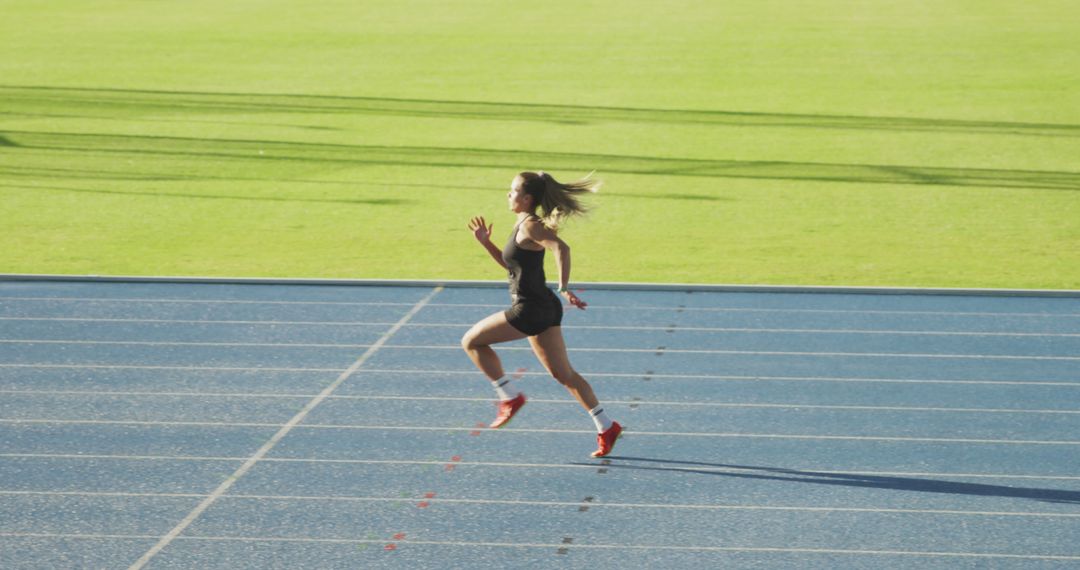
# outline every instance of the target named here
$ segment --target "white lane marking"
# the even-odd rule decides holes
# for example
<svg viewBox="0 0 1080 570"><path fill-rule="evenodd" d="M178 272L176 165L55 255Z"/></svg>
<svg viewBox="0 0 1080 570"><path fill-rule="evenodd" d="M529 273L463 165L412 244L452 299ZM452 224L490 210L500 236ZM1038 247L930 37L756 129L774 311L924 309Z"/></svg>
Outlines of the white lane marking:
<svg viewBox="0 0 1080 570"><path fill-rule="evenodd" d="M156 319L124 318L52 317L0 317L0 321L45 322L60 322L126 324L184 324L207 325L255 325L278 326L362 326L379 327L394 326L393 322L320 321L246 320ZM406 327L424 326L426 325L407 324ZM466 325L444 325L447 326L462 327ZM1022 333L1026 334L1039 334L1037 333Z"/></svg>
<svg viewBox="0 0 1080 570"><path fill-rule="evenodd" d="M0 344L49 344L82 345L155 346L187 346L210 347L262 347L285 348L337 348L352 349L369 348L374 345L366 344L303 343L267 343L215 342L163 341L135 341L131 340L115 341L71 339L0 339Z"/></svg>
<svg viewBox="0 0 1080 570"><path fill-rule="evenodd" d="M329 385L316 397L307 403L298 413L285 424L232 474L172 529L134 563L130 566L128 570L138 570L146 565L153 557L170 543L191 524L212 504L226 492L237 480L245 475L258 461L264 457L293 429L305 419L310 412L343 383L358 369L406 323L435 297L443 288L439 286L413 306L402 318L333 382Z"/></svg>
<svg viewBox="0 0 1080 570"><path fill-rule="evenodd" d="M1080 318L1080 313L1031 313L960 311L926 311L839 309L794 309L772 308L735 308L713 307L678 307L618 305L612 306L595 306L590 303L589 308L596 308L614 310L649 310L681 312L723 312L820 314L857 314L938 316L1013 317Z"/></svg>
<svg viewBox="0 0 1080 570"><path fill-rule="evenodd" d="M674 329L673 335L682 332L717 332L779 334L816 334L931 336L1046 337L1080 337L1080 333L1018 332L941 331L876 329L819 329L797 328L762 328L671 326L650 326L634 325L633 330L658 331L668 331ZM372 327L393 326L388 322L245 320L210 320L111 318L35 317L0 317L0 321L116 323L147 324L242 325L283 326ZM467 329L472 323L408 323L405 328L438 328ZM563 326L564 331L579 330L606 330L627 331L627 326L589 325L575 325L567 324Z"/></svg>
<svg viewBox="0 0 1080 570"><path fill-rule="evenodd" d="M413 545L472 547L542 548L546 549L567 547L568 548L622 550L643 550L727 552L780 553L806 553L852 555L886 555L932 557L955 557L1054 560L1080 560L1080 556L1064 555L1044 555L1022 554L915 551L829 549L792 548L770 547L731 547L697 546L644 545L606 544L585 544L577 543L572 545L560 544L480 542L430 541L408 539L401 542ZM386 544L386 540L364 541L376 544ZM339 542L359 542L341 538ZM197 540L207 537L184 537ZM227 541L236 539L226 537L221 539ZM216 537L208 540L218 540Z"/></svg>
<svg viewBox="0 0 1080 570"><path fill-rule="evenodd" d="M405 539L398 541L343 538L289 537L267 537L183 536L176 539L183 541L226 542L308 543L319 544L385 544L393 541L411 545L460 547L465 548L531 548L554 549L561 548L591 550L627 550L744 553L807 554L895 556L1044 560L1060 560L1067 561L1080 560L1080 555L1057 555L957 552L848 549L814 549L810 548L689 546L622 544L603 544L523 543L440 541ZM113 534L36 533L0 532L0 537L23 538L110 540L143 539L156 538L149 535Z"/></svg>
<svg viewBox="0 0 1080 570"><path fill-rule="evenodd" d="M1062 518L1080 518L1080 513L1065 513L1018 511L969 511L950 509L902 509L898 508L783 506L722 504L638 503L612 503L595 501L589 503L589 507L606 508L692 510L742 511L823 512L881 513L1005 517ZM350 496L344 495L288 495L230 494L220 500L342 502L397 503L417 499L406 497ZM199 493L119 492L101 491L44 491L0 490L0 495L58 497L70 496L116 498L193 498L207 496ZM551 501L496 499L458 499L439 496L425 500L433 504L488 505L512 505L550 507L581 507L581 501Z"/></svg>
<svg viewBox="0 0 1080 570"><path fill-rule="evenodd" d="M253 399L265 398L270 399L312 399L316 394L297 393L293 394L287 393L224 392L174 391L127 391L105 390L18 390L0 389L0 394L33 395L86 396L152 397L156 396L169 397L216 398L230 398ZM358 399L381 398L377 396L365 396L331 395L327 399ZM490 401L477 398L472 398L467 400ZM443 399L435 398L419 397L419 399Z"/></svg>
<svg viewBox="0 0 1080 570"><path fill-rule="evenodd" d="M859 352L778 351L716 350L660 348L609 348L571 347L568 352L633 353L649 353L729 355L801 356L824 357L959 359L1059 361L1080 361L1080 356L1054 356L979 354L886 353ZM259 343L195 342L119 341L106 341L39 339L0 339L0 344L44 344L166 346L197 346L299 348L341 348L346 349L367 348L374 345L354 344L315 344ZM455 345L384 345L384 349L415 350L445 350L460 351L462 347ZM499 350L514 351L533 351L530 346L500 346Z"/></svg>
<svg viewBox="0 0 1080 570"><path fill-rule="evenodd" d="M89 303L121 303L128 304L132 303L167 304L227 304L250 305L302 305L355 306L386 306L390 307L413 306L413 303L403 302L355 302L333 301L303 301L204 299L160 298L104 298L82 297L16 297L0 296L0 301L10 300L21 301L35 301Z"/></svg>
<svg viewBox="0 0 1080 570"><path fill-rule="evenodd" d="M626 373L582 372L584 376L640 381L645 375L652 379L669 380L749 381L812 382L879 383L985 385L1045 386L1062 387L1080 387L1080 382L1005 380L961 380L902 378L860 378L781 376L757 376L645 373L630 374ZM99 369L142 370L215 371L278 372L340 372L342 368L232 367L157 365L123 365L38 363L28 364L0 363L0 368L55 369L92 370ZM421 375L467 375L475 378L479 372L474 370L364 369L362 373ZM540 372L522 372L526 376L548 376Z"/></svg>
<svg viewBox="0 0 1080 570"><path fill-rule="evenodd" d="M98 491L43 491L21 490L0 490L0 495L13 496L71 496L133 498L193 498L197 497L202 498L208 495L205 493L176 493L142 492Z"/></svg>
<svg viewBox="0 0 1080 570"><path fill-rule="evenodd" d="M1005 332L950 331L899 330L887 329L818 329L796 328L756 328L675 326L647 326L633 325L632 330L671 331L673 335L683 331L700 332L783 334L810 334L817 335L832 334L855 335L892 335L915 336L980 336L1003 337L1080 337L1080 333ZM579 330L605 330L628 331L627 326L581 325L564 325L564 331ZM416 326L443 326L459 328L462 325L427 325L417 324Z"/></svg>
<svg viewBox="0 0 1080 570"><path fill-rule="evenodd" d="M923 412L1017 414L1080 414L1080 410L983 408L920 407L916 406L890 406L760 403L705 402L698 401L691 402L611 399L604 401L609 404L689 407L786 409ZM0 389L0 394L43 396L93 396L205 398L272 399L294 399L313 398L314 394L207 392L199 392L79 390L16 390ZM332 400L385 401L433 401L490 402L491 398L436 396L332 395L327 398ZM577 402L567 400L533 399L529 402L558 405L579 406Z"/></svg>
<svg viewBox="0 0 1080 570"><path fill-rule="evenodd" d="M27 364L0 363L0 368L14 368L73 369L80 370L84 369L155 370L204 371L236 371L259 372L341 372L344 368L280 367L237 367L203 366L154 365L80 364L61 364L49 363Z"/></svg>
<svg viewBox="0 0 1080 570"><path fill-rule="evenodd" d="M53 419L31 418L26 419L0 418L0 424L45 424L68 425L120 425L143 426L179 426L202 427L247 427L270 428L280 428L283 424L270 422L226 422L204 421L163 421L141 420L100 420L78 419Z"/></svg>
<svg viewBox="0 0 1080 570"><path fill-rule="evenodd" d="M70 539L85 540L140 540L157 539L157 535L117 534L68 533L3 532L0 532L0 538L20 538L43 539L61 539L66 540Z"/></svg>
<svg viewBox="0 0 1080 570"><path fill-rule="evenodd" d="M717 432L663 432L635 430L626 434L634 436L721 438L865 441L952 443L1004 445L1054 445L1069 446L1080 445L1080 440L1012 440L998 439L877 436L788 434ZM111 425L213 427L279 427L281 424L252 422L147 421L137 420L9 419L0 419L0 424ZM301 426L288 426L290 428L326 430L417 431L458 431L469 432L476 431L477 427L435 426L399 426L340 424L305 424ZM543 434L595 434L595 431L562 429L512 428L501 428L500 433Z"/></svg>
<svg viewBox="0 0 1080 570"><path fill-rule="evenodd" d="M1080 387L1080 382L1071 382L1008 380L958 380L906 378L851 378L839 377L765 376L711 375L688 374L642 373L630 374L624 373L582 372L584 376L639 381L646 376L651 379L685 380L746 381L760 382L764 381L797 382L839 382L872 383L935 384L985 385L1056 386L1071 386ZM452 374L476 376L477 372L469 370L442 370L396 369L365 369L364 373L397 374L415 375L422 374L448 375ZM525 376L549 376L543 372L521 372Z"/></svg>
<svg viewBox="0 0 1080 570"><path fill-rule="evenodd" d="M908 378L855 378L833 377L710 375L685 374L643 373L630 374L625 373L581 372L583 376L590 377L620 379L639 381L646 376L654 380L697 380L762 382L767 381L794 382L883 383L924 384L993 385L1080 387L1080 382L1061 382L1033 380L1029 381L1017 380L948 380ZM474 370L371 369L365 369L364 373L416 375L465 375L475 377L478 373ZM549 376L543 372L521 372L525 376Z"/></svg>
<svg viewBox="0 0 1080 570"><path fill-rule="evenodd" d="M752 351L730 350L710 350L655 348L589 348L574 347L567 350L571 352L655 353L700 354L737 355L802 356L846 357L895 358L961 359L1045 360L1054 361L1080 361L1080 356L1052 356L957 354L841 352L791 351ZM429 350L461 350L460 346L444 345L387 345L386 349ZM499 350L532 351L530 346L500 346Z"/></svg>
<svg viewBox="0 0 1080 570"><path fill-rule="evenodd" d="M1080 313L1054 313L962 311L894 310L848 309L809 309L718 307L692 307L637 305L597 305L589 304L589 309L614 310L639 310L697 312L804 313L815 314L874 314L897 315L931 315L997 317L1080 318ZM382 302L306 301L240 300L218 299L140 298L50 297L30 297L0 296L0 300L33 301L145 303L237 304L306 305L379 306L410 306L410 303ZM476 303L429 303L430 307L463 308L505 308L508 304Z"/></svg>
<svg viewBox="0 0 1080 570"><path fill-rule="evenodd" d="M1080 445L1080 441L1072 440L1014 440L967 438L942 438L920 437L790 434L746 433L722 432L667 432L639 431L633 430L625 434L632 436L725 438L775 439L814 440L869 441L910 442L1022 445L1060 445L1067 446ZM375 430L384 429L388 430L457 431L475 431L476 427L454 428L407 426L396 427L349 425L345 429ZM596 433L593 431L579 430L502 428L500 432L569 434ZM309 424L303 427L315 429L338 429L344 426L325 424Z"/></svg>
<svg viewBox="0 0 1080 570"><path fill-rule="evenodd" d="M905 477L934 478L965 478L1079 481L1080 476L978 473L875 471L824 470L809 468L785 468L789 471L826 476ZM244 462L248 457L96 454L12 453L0 453L0 458L25 459L50 459L131 461L204 462ZM261 459L265 463L283 463L398 466L405 465L428 466L442 466L446 464L446 460L391 460L275 457ZM471 461L464 460L457 464L463 466L511 468L520 469L595 469L597 464L579 463L534 463ZM688 467L683 463L659 460L648 464L653 465L722 473L736 473L761 472L761 468L731 466L713 467L704 465Z"/></svg>

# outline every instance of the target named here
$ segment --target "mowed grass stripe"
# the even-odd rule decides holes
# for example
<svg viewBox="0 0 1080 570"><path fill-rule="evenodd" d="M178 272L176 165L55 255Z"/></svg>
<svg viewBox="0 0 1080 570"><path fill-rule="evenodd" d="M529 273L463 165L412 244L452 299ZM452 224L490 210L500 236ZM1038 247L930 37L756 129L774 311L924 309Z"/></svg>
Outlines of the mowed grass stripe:
<svg viewBox="0 0 1080 570"><path fill-rule="evenodd" d="M744 112L684 109L646 108L478 101L257 93L233 93L8 85L0 87L0 99L11 105L15 113L33 117L36 109L51 117L65 111L85 113L100 117L127 117L140 114L164 115L253 113L324 114L364 114L505 121L529 121L560 124L566 123L629 122L762 127L805 127L885 131L923 131L962 134L983 133L1018 135L1080 137L1080 125L906 117L883 117L818 114Z"/></svg>
<svg viewBox="0 0 1080 570"><path fill-rule="evenodd" d="M66 151L98 154L183 156L198 160L221 159L236 161L294 161L324 163L496 168L510 172L524 164L543 164L551 170L580 171L600 170L604 172L655 175L844 182L867 184L908 184L1062 190L1080 190L1080 172L928 167L907 165L840 164L805 162L689 159L601 154L473 148L358 145L273 141L21 131L4 131L7 146L25 150Z"/></svg>

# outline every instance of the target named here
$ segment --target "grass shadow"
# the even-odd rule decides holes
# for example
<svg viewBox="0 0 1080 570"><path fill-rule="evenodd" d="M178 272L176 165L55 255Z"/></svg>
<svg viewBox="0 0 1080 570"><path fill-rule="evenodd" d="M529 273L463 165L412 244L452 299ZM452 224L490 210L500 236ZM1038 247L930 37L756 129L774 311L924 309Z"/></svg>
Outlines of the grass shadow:
<svg viewBox="0 0 1080 570"><path fill-rule="evenodd" d="M96 155L113 160L117 158L175 157L192 159L183 163L184 175L197 176L236 171L238 167L257 168L259 164L290 163L309 163L313 165L379 165L490 168L515 171L526 165L538 165L550 171L624 173L628 174L858 183L1059 190L1080 191L1080 173L1075 172L799 162L690 159L600 154L436 147L353 145L272 141L87 134L21 131L7 131L0 134L19 147L19 152L76 152L88 157Z"/></svg>
<svg viewBox="0 0 1080 570"><path fill-rule="evenodd" d="M446 190L446 184L430 184L395 182L370 182L360 181L271 177L222 176L157 172L159 171L139 172L113 171L103 169L85 169L46 167L12 166L0 165L0 175L12 177L39 179L115 180L126 181L191 181L195 182L211 180L223 181L291 183L306 185L344 186L370 187L385 189L404 189L419 188L437 190ZM464 190L491 191L492 187L470 186L455 186L454 190Z"/></svg>
<svg viewBox="0 0 1080 570"><path fill-rule="evenodd" d="M734 201L732 198L699 194L688 194L668 193L650 194L619 192L606 195L607 198L627 198L638 199L661 200L695 201L708 202L717 202L722 201L727 202Z"/></svg>
<svg viewBox="0 0 1080 570"><path fill-rule="evenodd" d="M16 112L2 111L0 115L19 118L23 117L27 118L72 119L80 120L91 119L111 119L122 120L127 122L166 123L197 124L230 125L250 126L254 125L301 129L303 130L333 132L345 130L340 128L310 125L285 123L270 123L250 121L210 120L203 119L181 118L144 117L122 113L120 108L117 113L103 114L71 114Z"/></svg>
<svg viewBox="0 0 1080 570"><path fill-rule="evenodd" d="M847 129L890 132L928 132L962 134L994 134L1057 137L1080 137L1080 125L1020 122L890 117L665 109L569 105L310 95L165 91L125 89L0 85L0 104L10 114L55 113L60 110L73 117L91 117L132 120L149 114L162 121L168 115L260 114L362 114L432 118L538 122L560 124L587 124L620 122L813 129ZM301 128L305 125L279 125ZM254 121L239 124L263 124Z"/></svg>
<svg viewBox="0 0 1080 570"><path fill-rule="evenodd" d="M386 206L393 206L414 203L414 200L391 198L361 199L332 199L233 195L214 195L190 193L147 191L129 191L96 189L61 186L0 183L0 187L35 190L57 191L109 195L121 195L162 198L175 198L205 200L231 200L249 202L315 203L351 205Z"/></svg>

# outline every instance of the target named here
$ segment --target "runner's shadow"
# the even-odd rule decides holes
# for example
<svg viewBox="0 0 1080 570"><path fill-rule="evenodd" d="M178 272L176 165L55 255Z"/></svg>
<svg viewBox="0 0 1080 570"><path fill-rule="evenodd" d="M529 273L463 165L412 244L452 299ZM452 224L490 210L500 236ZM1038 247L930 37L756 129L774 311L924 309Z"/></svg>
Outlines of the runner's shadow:
<svg viewBox="0 0 1080 570"><path fill-rule="evenodd" d="M971 483L911 477L887 476L852 473L840 473L771 467L740 465L622 456L609 456L610 464L604 464L607 469L619 469L687 473L727 477L839 486L870 488L931 493L1028 499L1056 503L1080 504L1080 492L1056 489L1017 487Z"/></svg>

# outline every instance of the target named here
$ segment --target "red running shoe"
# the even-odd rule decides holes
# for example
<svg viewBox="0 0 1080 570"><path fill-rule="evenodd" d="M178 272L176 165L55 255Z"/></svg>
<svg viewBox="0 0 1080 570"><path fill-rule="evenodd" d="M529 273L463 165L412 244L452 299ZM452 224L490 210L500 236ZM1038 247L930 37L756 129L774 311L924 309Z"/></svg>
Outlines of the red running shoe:
<svg viewBox="0 0 1080 570"><path fill-rule="evenodd" d="M522 393L510 400L498 402L498 413L496 419L490 424L489 428L499 428L507 424L526 402L526 396Z"/></svg>
<svg viewBox="0 0 1080 570"><path fill-rule="evenodd" d="M613 421L610 429L598 435L598 449L591 454L592 457L601 457L609 454L612 450L617 439L621 436L622 428L619 423Z"/></svg>

